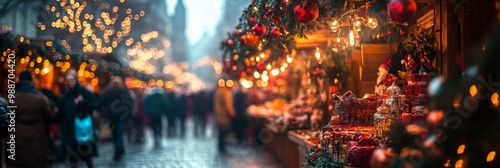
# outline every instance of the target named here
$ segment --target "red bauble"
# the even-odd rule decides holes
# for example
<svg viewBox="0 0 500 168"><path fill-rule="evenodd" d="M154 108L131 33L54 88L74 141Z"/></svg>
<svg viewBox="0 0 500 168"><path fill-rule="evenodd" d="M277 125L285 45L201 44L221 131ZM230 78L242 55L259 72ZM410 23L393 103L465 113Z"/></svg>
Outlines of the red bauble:
<svg viewBox="0 0 500 168"><path fill-rule="evenodd" d="M270 37L274 38L278 38L280 34L280 32L279 28L275 28L273 29L272 29L270 33Z"/></svg>
<svg viewBox="0 0 500 168"><path fill-rule="evenodd" d="M308 1L305 6L299 5L296 6L294 12L294 16L296 20L302 23L309 23L315 20L319 15L319 7L318 3L312 2Z"/></svg>
<svg viewBox="0 0 500 168"><path fill-rule="evenodd" d="M255 17L249 17L247 20L249 25L253 25L252 26L256 24L257 20L257 18Z"/></svg>
<svg viewBox="0 0 500 168"><path fill-rule="evenodd" d="M230 40L227 40L227 44L230 46L231 46L235 43L234 42L232 39L228 39Z"/></svg>
<svg viewBox="0 0 500 168"><path fill-rule="evenodd" d="M253 46L257 44L259 39L259 36L258 36L253 33L249 33L243 36L242 37L245 44L249 46Z"/></svg>
<svg viewBox="0 0 500 168"><path fill-rule="evenodd" d="M417 5L415 1L413 0L390 0L389 4L388 5L388 11L389 15L391 18L391 20L402 23L411 21L414 17L416 14L417 9Z"/></svg>
<svg viewBox="0 0 500 168"><path fill-rule="evenodd" d="M253 30L255 34L256 35L261 36L265 34L267 30L266 26L263 24L256 24L253 28Z"/></svg>

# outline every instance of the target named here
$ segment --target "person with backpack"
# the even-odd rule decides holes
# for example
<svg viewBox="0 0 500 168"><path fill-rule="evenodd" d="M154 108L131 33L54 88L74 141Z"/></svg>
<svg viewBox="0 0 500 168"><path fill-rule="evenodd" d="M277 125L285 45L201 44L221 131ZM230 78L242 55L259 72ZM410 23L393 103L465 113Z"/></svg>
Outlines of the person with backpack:
<svg viewBox="0 0 500 168"><path fill-rule="evenodd" d="M103 93L99 102L100 106L103 111L105 117L109 119L113 128L112 132L114 145L115 149L114 158L115 161L121 160L122 157L125 153L125 149L123 137L126 127L126 123L127 119L131 116L132 111L134 102L132 96L128 90L124 85L123 81L121 77L116 76L112 78L112 79L107 88Z"/></svg>
<svg viewBox="0 0 500 168"><path fill-rule="evenodd" d="M62 133L61 142L62 154L70 165L70 167L77 167L78 162L84 161L89 168L93 168L92 158L98 154L96 144L95 146L96 137L93 126L92 113L98 107L98 102L95 94L86 89L79 84L78 80L77 71L71 70L66 73L66 78L68 86L68 91L63 95L59 104L59 110L52 120L56 122L61 121Z"/></svg>

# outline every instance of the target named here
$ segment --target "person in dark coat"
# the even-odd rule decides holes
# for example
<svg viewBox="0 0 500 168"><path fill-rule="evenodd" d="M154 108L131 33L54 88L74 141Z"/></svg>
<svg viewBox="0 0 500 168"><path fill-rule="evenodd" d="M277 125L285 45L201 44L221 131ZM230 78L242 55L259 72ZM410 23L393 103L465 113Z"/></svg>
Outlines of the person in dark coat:
<svg viewBox="0 0 500 168"><path fill-rule="evenodd" d="M168 136L174 136L176 131L175 121L176 113L176 106L177 100L176 96L174 92L170 90L166 94L166 102L167 106L165 110L165 114L167 119L168 124L167 133L168 131Z"/></svg>
<svg viewBox="0 0 500 168"><path fill-rule="evenodd" d="M57 148L54 142L54 141L59 139L59 130L57 124L53 123L48 123L49 138L50 152L52 156L53 157L57 157ZM48 98L50 108L51 112L51 115L55 115L57 111L58 103L60 103L60 98L54 92L47 88L43 88L39 91L42 93ZM52 158L51 162L52 161L58 158Z"/></svg>
<svg viewBox="0 0 500 168"><path fill-rule="evenodd" d="M194 127L194 132L195 136L199 135L203 136L205 135L206 123L206 117L210 110L211 103L209 99L208 95L205 91L201 91L194 97L195 99L195 103L193 111Z"/></svg>
<svg viewBox="0 0 500 168"><path fill-rule="evenodd" d="M186 125L185 120L186 122L187 113L189 106L188 101L189 103L189 96L184 93L182 94L181 94L175 106L177 107L176 110L176 120L179 121L180 133L181 136L184 136L186 131Z"/></svg>
<svg viewBox="0 0 500 168"><path fill-rule="evenodd" d="M0 97L0 139L5 139L9 134L8 130L9 124L9 119L7 115L8 111L9 113L10 111L8 108L8 104L6 100L4 98Z"/></svg>
<svg viewBox="0 0 500 168"><path fill-rule="evenodd" d="M20 75L18 84L15 89L15 103L12 105L18 107L14 109L15 111L15 126L10 137L15 136L14 139L7 139L6 142L13 140L15 140L15 155L12 155L6 150L6 164L8 168L41 167L47 167L49 163L48 157L49 151L49 142L47 125L50 121L51 116L49 104L47 98L42 94L37 91L32 83L32 78L31 73L27 71L23 71ZM7 143L5 145L8 149L11 144Z"/></svg>
<svg viewBox="0 0 500 168"><path fill-rule="evenodd" d="M131 95L129 91L124 87L123 81L121 77L115 76L111 81L108 87L101 96L99 103L100 109L103 110L104 116L110 120L113 128L112 131L114 146L115 147L114 160L120 160L125 153L125 149L123 137L125 131L127 118L128 119L132 112L134 103Z"/></svg>
<svg viewBox="0 0 500 168"><path fill-rule="evenodd" d="M136 105L137 105L132 114L132 118L135 132L135 142L138 143L143 143L144 141L144 124L146 119L145 104L144 92L140 89L136 89L135 91L136 99L135 97Z"/></svg>
<svg viewBox="0 0 500 168"><path fill-rule="evenodd" d="M97 110L98 101L93 93L81 86L78 81L77 71L71 70L66 73L66 78L69 90L66 94L62 96L59 110L54 119L54 121L62 121L61 125L62 127L62 136L61 140L62 154L67 160L71 167L77 167L78 162L83 161L91 168L93 167L92 158L93 156L97 156L97 148L94 141L86 143L77 143L75 135L75 118L80 114L92 115L93 110Z"/></svg>
<svg viewBox="0 0 500 168"><path fill-rule="evenodd" d="M145 103L146 104L145 109L147 115L149 116L150 120L150 124L153 131L153 136L155 141L155 145L159 145L162 135L162 122L161 117L164 111L167 107L166 103L165 96L162 89L158 88L154 88L151 92L146 98Z"/></svg>
<svg viewBox="0 0 500 168"><path fill-rule="evenodd" d="M234 102L234 108L236 113L236 117L234 121L234 131L236 135L237 139L240 144L244 144L246 137L245 135L247 126L247 118L246 109L248 106L248 97L246 93L240 88L239 90L238 88L234 95L234 99L233 104Z"/></svg>

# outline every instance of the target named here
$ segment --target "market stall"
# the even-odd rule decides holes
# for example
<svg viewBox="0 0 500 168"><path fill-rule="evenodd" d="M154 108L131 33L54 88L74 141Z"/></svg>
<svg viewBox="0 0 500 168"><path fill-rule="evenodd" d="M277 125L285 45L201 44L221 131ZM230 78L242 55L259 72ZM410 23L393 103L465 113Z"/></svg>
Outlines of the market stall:
<svg viewBox="0 0 500 168"><path fill-rule="evenodd" d="M434 0L377 0L373 1L333 0L326 1L304 0L293 1L285 0L254 0L244 11L235 31L228 34L228 38L222 41L223 58L226 72L234 77L257 82L268 81L268 75L275 67L284 72L299 68L298 73L287 73L290 99L272 99L263 104L249 106L248 112L266 121L262 127L272 138L264 143L286 167L386 167L390 164L418 167L407 158L435 156L437 160L429 159L420 163L427 165L440 165L460 167L467 160L453 154L447 161L441 154L422 154L422 149L414 149L419 145L434 151L437 145L442 152L461 146L458 142L452 141L453 145L436 144L436 138L444 135L426 130L438 128L449 129L448 121L442 121L445 108L459 108L465 96L457 93L459 84L447 84L443 92L442 87L445 77L454 79L465 73L465 69L470 67L468 60L472 60L464 51L472 51L471 41L482 42L490 30L472 28L470 23L485 12L497 13L489 6L495 2L455 0L449 2ZM465 88L473 98L478 94L477 85L465 84ZM461 24L462 28L476 31L470 32L451 28L458 25L456 18L468 24ZM491 23L489 17L483 20L477 23L483 26ZM492 103L497 103L494 90L491 86ZM455 96L448 101L442 100L451 95ZM412 139L420 142L413 145ZM401 162L394 162L396 156ZM477 73L474 68L469 73ZM471 34L482 35L476 38ZM490 152L487 157L495 155ZM488 49L483 46L483 52Z"/></svg>

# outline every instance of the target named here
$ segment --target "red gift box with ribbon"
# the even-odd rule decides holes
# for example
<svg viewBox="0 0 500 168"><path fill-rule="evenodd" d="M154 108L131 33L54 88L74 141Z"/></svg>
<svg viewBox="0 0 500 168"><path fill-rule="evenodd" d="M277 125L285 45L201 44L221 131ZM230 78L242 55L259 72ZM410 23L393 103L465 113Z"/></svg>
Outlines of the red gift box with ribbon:
<svg viewBox="0 0 500 168"><path fill-rule="evenodd" d="M370 166L370 160L373 153L378 147L378 143L374 140L369 138L362 138L357 144L357 146L350 146L349 148L349 145L355 145L355 143L351 141L348 144L348 151L347 155L346 162L345 162L347 166L360 167L369 168Z"/></svg>

